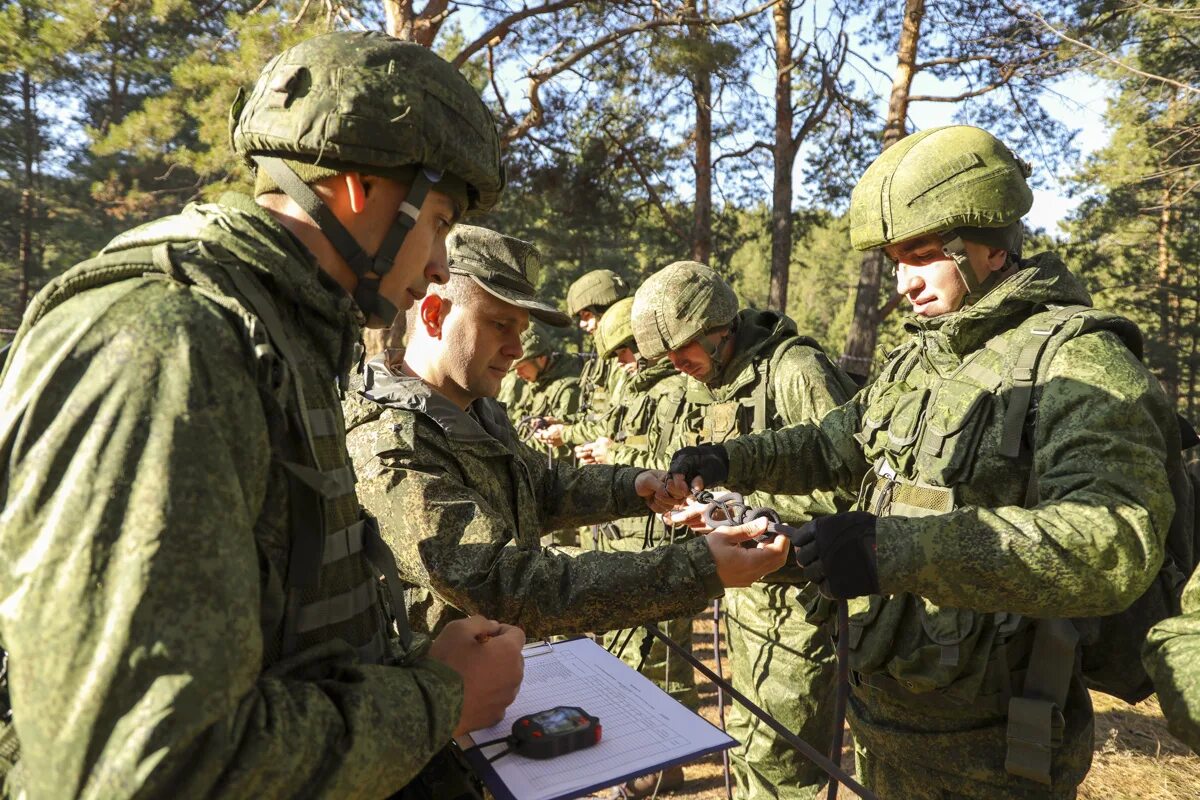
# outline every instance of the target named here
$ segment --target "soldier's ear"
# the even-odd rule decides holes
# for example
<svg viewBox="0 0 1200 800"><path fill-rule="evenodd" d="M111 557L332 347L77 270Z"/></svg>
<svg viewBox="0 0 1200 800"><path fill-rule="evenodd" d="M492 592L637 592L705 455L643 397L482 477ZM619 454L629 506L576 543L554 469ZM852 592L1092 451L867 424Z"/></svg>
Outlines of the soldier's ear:
<svg viewBox="0 0 1200 800"><path fill-rule="evenodd" d="M361 174L354 172L348 172L339 176L344 183L351 211L355 214L361 214L365 209L367 197L367 191Z"/></svg>
<svg viewBox="0 0 1200 800"><path fill-rule="evenodd" d="M449 304L446 299L436 294L429 293L420 301L418 319L427 336L434 339L441 339L444 322L449 310Z"/></svg>

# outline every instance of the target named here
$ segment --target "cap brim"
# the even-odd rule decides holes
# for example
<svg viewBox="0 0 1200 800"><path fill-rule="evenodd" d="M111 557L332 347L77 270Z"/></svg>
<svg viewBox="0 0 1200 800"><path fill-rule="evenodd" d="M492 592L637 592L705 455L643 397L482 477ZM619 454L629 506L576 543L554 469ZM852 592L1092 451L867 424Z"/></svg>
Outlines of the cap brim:
<svg viewBox="0 0 1200 800"><path fill-rule="evenodd" d="M528 310L530 315L542 322L554 327L568 327L571 323L570 317L556 307L516 290L490 284L478 276L465 272L473 281L490 294L510 304Z"/></svg>

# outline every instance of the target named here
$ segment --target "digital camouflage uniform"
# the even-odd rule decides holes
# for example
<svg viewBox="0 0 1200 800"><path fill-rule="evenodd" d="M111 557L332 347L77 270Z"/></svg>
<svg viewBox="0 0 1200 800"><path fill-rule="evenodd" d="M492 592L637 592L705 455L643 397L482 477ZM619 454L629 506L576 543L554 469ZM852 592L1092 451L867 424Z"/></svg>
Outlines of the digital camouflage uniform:
<svg viewBox="0 0 1200 800"><path fill-rule="evenodd" d="M1148 637L1143 660L1148 672L1153 679L1157 695L1171 731L1196 752L1200 754L1200 568L1192 575L1182 595L1183 614L1161 622L1152 629Z"/></svg>
<svg viewBox="0 0 1200 800"><path fill-rule="evenodd" d="M348 442L359 479L359 493L364 506L380 520L384 539L394 552L403 578L425 599L410 606L415 626L434 630L464 613L478 613L524 628L530 638L616 628L621 625L694 614L722 590L711 555L702 538L645 553L606 553L541 547L541 533L567 525L639 514L645 505L632 489L638 468L607 466L574 467L560 460L549 468L545 456L521 443L495 400L479 399L463 412L419 379L391 375L377 363L372 363L366 396L357 399L358 411L348 415Z"/></svg>
<svg viewBox="0 0 1200 800"><path fill-rule="evenodd" d="M585 360L580 378L581 398L579 411L567 422L576 423L594 422L606 414L625 375L613 358L598 357ZM574 318L586 308L601 314L610 306L629 295L629 288L625 280L611 270L594 270L584 274L570 285L567 296L567 313ZM577 433L571 432L572 424L564 428L564 444L572 446L592 441L598 436L589 436L586 428ZM591 432L602 429L592 427Z"/></svg>
<svg viewBox="0 0 1200 800"><path fill-rule="evenodd" d="M360 330L350 297L323 273L311 254L271 215L245 196L230 195L120 235L95 258L54 279L30 305L1 382L0 443L4 461L0 634L9 657L9 688L22 758L6 782L6 793L32 797L384 797L403 787L450 738L462 708L462 680L448 667L401 650L383 615L378 577L388 552L360 512L346 449L334 378L347 373ZM460 187L464 203L490 207L504 183L494 122L458 72L428 50L378 34L338 33L309 39L270 61L249 100L234 105L233 149L243 156L270 161L274 174L330 175L342 164L364 172L414 175L423 165ZM376 320L388 311L368 277L355 299ZM445 146L435 143L451 114L463 136ZM405 106L405 91L437 90L419 109ZM421 193L410 189L411 209L419 214ZM396 98L381 115L378 94ZM359 250L364 275L376 266ZM399 111L406 120L400 132L391 121ZM404 231L389 232L397 249ZM312 166L319 150L328 166ZM322 132L297 140L297 131Z"/></svg>
<svg viewBox="0 0 1200 800"><path fill-rule="evenodd" d="M519 421L528 418L548 417L560 420L574 415L579 410L581 394L580 380L581 360L571 353L551 352L547 364L534 381L528 383L522 393L509 410L509 416ZM556 457L570 457L570 450L560 449L556 453Z"/></svg>
<svg viewBox="0 0 1200 800"><path fill-rule="evenodd" d="M910 340L891 354L875 382L818 422L728 441L729 485L778 492L861 487L859 507L877 515L875 551L881 595L850 600L851 723L862 781L884 798L1071 798L1091 763L1092 719L1090 700L1069 647L1060 658L1031 659L1034 642L1063 626L1054 619L1099 616L1119 612L1143 592L1159 569L1174 505L1164 466L1179 458L1178 426L1162 390L1118 335L1107 328L1067 327L1045 364L1039 364L1032 425L1019 411L1031 377L1028 344L1050 329L1044 308L1089 304L1087 292L1052 253L1019 262L984 282L968 279L968 301L959 311L909 321ZM1002 144L981 130L960 126L915 133L885 151L862 178L852 197L852 243L864 249L941 230L948 256L962 255L960 226L992 226L968 239L1012 236L1005 250L1019 249L1019 220L1032 203L1022 166ZM1063 677L1061 697L1025 695L1033 675L1057 669Z"/></svg>
<svg viewBox="0 0 1200 800"><path fill-rule="evenodd" d="M647 338L646 328L664 326L663 344L675 350L704 330L730 324L734 343L732 356L706 384L688 377L686 400L689 415L674 444L719 443L739 435L818 419L853 395L853 384L828 359L813 340L799 336L791 319L773 312L737 309L736 297L720 277L706 266L682 261L653 276L637 293L639 343ZM815 589L803 582L796 568L785 568L748 588L728 590L724 602L731 676L734 687L821 752L827 752L833 735L836 665L829 627L806 622L806 607L825 619L827 604L818 602ZM826 775L739 704L734 703L727 718L727 731L742 744L730 753L739 798L813 798L826 780ZM822 491L803 496L773 495L758 491L745 499L749 505L774 508L785 523L799 526L815 516L848 509L853 501L851 495ZM696 307L709 303L708 313L697 312L691 327L679 319L688 312L672 310L675 302L683 308L694 291Z"/></svg>

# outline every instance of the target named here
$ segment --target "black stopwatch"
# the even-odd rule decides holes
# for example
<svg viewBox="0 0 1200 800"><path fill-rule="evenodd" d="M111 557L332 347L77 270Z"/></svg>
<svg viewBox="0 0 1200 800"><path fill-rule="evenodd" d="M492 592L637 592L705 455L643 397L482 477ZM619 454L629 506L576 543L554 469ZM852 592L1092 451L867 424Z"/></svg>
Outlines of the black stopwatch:
<svg viewBox="0 0 1200 800"><path fill-rule="evenodd" d="M590 747L598 743L601 739L602 729L598 718L589 714L580 707L559 706L554 708L521 717L514 722L509 740L513 752L529 758L547 759Z"/></svg>

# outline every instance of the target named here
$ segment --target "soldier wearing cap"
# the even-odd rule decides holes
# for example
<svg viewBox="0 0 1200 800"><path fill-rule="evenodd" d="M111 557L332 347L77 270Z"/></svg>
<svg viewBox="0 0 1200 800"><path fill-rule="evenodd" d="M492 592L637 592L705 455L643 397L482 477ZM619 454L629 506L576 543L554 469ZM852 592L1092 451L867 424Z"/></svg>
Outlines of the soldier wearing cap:
<svg viewBox="0 0 1200 800"><path fill-rule="evenodd" d="M651 275L635 293L631 321L640 355L665 358L688 377L686 391L687 414L668 450L687 442L721 442L740 435L818 419L853 395L854 384L827 358L816 341L798 334L794 322L778 312L739 309L735 293L726 281L706 264L687 261L674 263ZM795 567L775 572L749 587L727 593L724 603L733 686L820 751L827 751L833 736L835 661L827 620L830 609ZM731 753L738 798L812 798L827 777L740 705L733 705L726 728L742 744ZM797 525L851 507L851 495L822 491L803 496L783 496L757 492L746 497L748 505L774 508L784 522Z"/></svg>
<svg viewBox="0 0 1200 800"><path fill-rule="evenodd" d="M744 533L695 539L644 553L609 553L542 547L541 533L563 526L645 513L647 502L664 509L684 493L682 485L664 486L665 473L629 467L548 465L544 455L522 444L494 397L504 374L521 355L520 334L532 317L553 323L561 314L535 296L538 254L531 244L481 228L458 226L449 242L450 281L414 306L408 317L409 342L401 369L371 361L348 438L364 506L376 515L405 581L425 591L424 600L413 608L413 626L437 631L451 619L483 611L538 636L578 633L694 614L727 585L743 585L782 563L782 541L752 549L740 547Z"/></svg>
<svg viewBox="0 0 1200 800"><path fill-rule="evenodd" d="M3 524L0 528L0 637L7 651L6 795L34 797L385 797L409 784L409 796L451 796L452 788L409 783L453 734L498 721L522 680L521 631L479 618L463 621L433 642L388 624L378 594L380 574L403 603L394 564L356 498L334 381L348 372L363 320L381 327L446 278L444 236L464 211L491 207L505 184L493 120L477 94L453 67L425 48L375 33L334 33L306 40L271 60L248 98L240 95L233 111L232 148L258 171L256 198L232 194L123 234L41 291L27 312L0 381Z"/></svg>
<svg viewBox="0 0 1200 800"><path fill-rule="evenodd" d="M1093 715L1077 649L1081 630L1069 620L1116 614L1142 596L1159 572L1175 505L1167 474L1180 470L1180 431L1163 390L1131 351L1141 343L1131 322L1091 308L1086 289L1052 252L1022 258L1022 217L1032 205L1027 166L987 131L963 125L916 132L888 148L866 171L850 198L851 244L860 249L881 248L896 267L897 290L912 304L908 341L890 354L875 381L820 421L680 450L670 468L698 484L797 493L840 487L860 490L857 511L820 518L793 532L796 558L806 577L831 596L850 599L849 656L851 691L848 710L861 781L884 798L1073 798L1092 760Z"/></svg>

